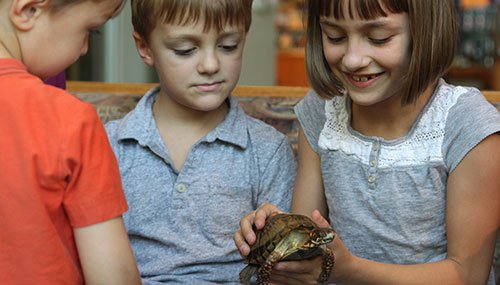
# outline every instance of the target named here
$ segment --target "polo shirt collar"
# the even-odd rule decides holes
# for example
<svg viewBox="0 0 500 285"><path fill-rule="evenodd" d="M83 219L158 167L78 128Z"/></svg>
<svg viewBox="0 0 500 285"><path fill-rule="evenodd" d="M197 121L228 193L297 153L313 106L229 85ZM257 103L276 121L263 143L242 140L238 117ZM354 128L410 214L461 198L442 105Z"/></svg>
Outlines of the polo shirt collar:
<svg viewBox="0 0 500 285"><path fill-rule="evenodd" d="M160 87L158 86L148 91L137 104L134 110L125 116L120 124L118 132L118 140L135 139L140 145L152 147L159 144L163 144L156 126L152 111L152 107L159 93ZM248 119L244 112L239 106L237 100L229 95L229 111L224 120L214 129L207 134L201 141L212 143L218 140L233 144L243 149L247 148L248 142Z"/></svg>

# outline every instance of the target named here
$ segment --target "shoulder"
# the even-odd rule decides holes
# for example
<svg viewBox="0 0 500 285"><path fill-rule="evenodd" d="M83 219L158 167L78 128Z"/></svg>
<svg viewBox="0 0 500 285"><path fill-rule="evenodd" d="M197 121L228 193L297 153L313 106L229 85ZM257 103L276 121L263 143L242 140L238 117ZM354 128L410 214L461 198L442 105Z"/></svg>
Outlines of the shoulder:
<svg viewBox="0 0 500 285"><path fill-rule="evenodd" d="M112 144L117 144L121 141L131 139L139 141L145 134L149 133L149 129L153 127L156 128L156 127L152 113L152 106L158 93L158 87L154 87L143 95L136 104L134 108L132 109L121 118L108 121L105 125L106 132L107 132Z"/></svg>
<svg viewBox="0 0 500 285"><path fill-rule="evenodd" d="M20 109L21 107L27 118L37 119L36 118L42 117L46 125L55 128L58 126L68 132L92 126L98 125L102 128L102 123L93 105L83 101L65 90L52 86L44 84L41 81L37 84L31 85L32 88L27 89L23 95L19 96L19 101L16 103Z"/></svg>
<svg viewBox="0 0 500 285"><path fill-rule="evenodd" d="M500 132L500 114L496 108L486 100L482 93L476 88L448 85L444 84L438 94L431 110L432 117L439 118L441 122L435 122L435 124L443 124L443 128L444 138L442 151L445 153L446 163L452 172L460 161L475 147L487 137L492 134Z"/></svg>
<svg viewBox="0 0 500 285"><path fill-rule="evenodd" d="M320 97L313 89L309 90L305 97L301 99L295 108L297 115L301 114L305 112L309 112L311 110L324 110L324 108L326 100Z"/></svg>
<svg viewBox="0 0 500 285"><path fill-rule="evenodd" d="M75 112L89 112L96 113L94 107L90 104L80 99L67 91L60 88L45 84L38 78L27 73L25 76L17 78L14 84L9 84L10 93L12 93L12 98L20 104L26 104L23 106L34 110L41 111L70 113Z"/></svg>
<svg viewBox="0 0 500 285"><path fill-rule="evenodd" d="M481 125L485 127L491 124L499 126L500 120L500 114L496 108L491 104L477 88L451 85L443 82L442 86L438 92L435 105L437 105L437 109L446 112L447 128L466 127Z"/></svg>
<svg viewBox="0 0 500 285"><path fill-rule="evenodd" d="M234 105L237 109L236 113L238 118L233 121L238 126L232 126L239 128L231 130L233 134L245 135L247 137L244 150L248 155L267 166L267 162L277 157L283 158L289 156L293 157L293 154L290 142L285 134L279 131L273 126L261 120L248 115L240 106ZM283 128L287 128L287 119L269 118L277 124L283 124ZM244 140L237 139L241 142ZM293 123L292 119L289 123Z"/></svg>
<svg viewBox="0 0 500 285"><path fill-rule="evenodd" d="M117 139L120 124L123 119L115 119L117 120L112 120L108 122L104 125L105 127L105 129L111 142L116 141Z"/></svg>
<svg viewBox="0 0 500 285"><path fill-rule="evenodd" d="M255 147L267 149L274 149L278 147L284 143L288 143L286 136L275 128L275 127L259 119L250 116L246 114L243 115L246 117L247 125L247 130L249 138L253 146Z"/></svg>

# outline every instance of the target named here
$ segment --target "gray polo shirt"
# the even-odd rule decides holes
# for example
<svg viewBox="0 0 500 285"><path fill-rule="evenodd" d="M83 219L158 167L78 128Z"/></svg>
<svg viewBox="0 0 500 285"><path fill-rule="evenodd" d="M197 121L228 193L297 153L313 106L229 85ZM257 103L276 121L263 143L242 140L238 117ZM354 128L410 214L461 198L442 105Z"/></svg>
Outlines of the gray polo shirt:
<svg viewBox="0 0 500 285"><path fill-rule="evenodd" d="M120 120L109 122L106 128L118 160L124 188L130 210L124 215L125 223L144 284L186 284L239 283L238 275L244 264L232 240L232 235L239 227L240 218L257 208L261 203L270 202L285 210L289 209L296 169L295 158L287 138L275 129L259 120L247 116L231 96L228 101L230 108L225 120L192 147L182 169L178 173L173 166L169 154L158 132L152 113L152 106L158 94L158 88L154 88L143 97L134 110Z"/></svg>
<svg viewBox="0 0 500 285"><path fill-rule="evenodd" d="M446 258L447 245L445 216L446 204L447 178L471 149L488 136L500 131L500 114L477 89L454 86L442 81L406 136L393 140L385 140L379 137L367 137L352 129L350 123L350 100L346 97L338 97L325 101L312 91L296 106L295 110L311 148L320 155L325 194L329 210L329 217L333 227L353 254L371 260L388 263L404 264L433 262ZM489 284L495 284L491 274Z"/></svg>

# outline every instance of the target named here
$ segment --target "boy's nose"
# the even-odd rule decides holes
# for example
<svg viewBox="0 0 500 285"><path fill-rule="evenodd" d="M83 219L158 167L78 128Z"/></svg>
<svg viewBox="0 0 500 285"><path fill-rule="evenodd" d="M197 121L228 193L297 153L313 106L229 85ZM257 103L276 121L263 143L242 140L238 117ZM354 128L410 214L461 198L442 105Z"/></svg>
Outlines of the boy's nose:
<svg viewBox="0 0 500 285"><path fill-rule="evenodd" d="M202 57L198 65L198 72L202 74L212 74L218 72L220 67L220 63L218 58L215 52L206 52Z"/></svg>

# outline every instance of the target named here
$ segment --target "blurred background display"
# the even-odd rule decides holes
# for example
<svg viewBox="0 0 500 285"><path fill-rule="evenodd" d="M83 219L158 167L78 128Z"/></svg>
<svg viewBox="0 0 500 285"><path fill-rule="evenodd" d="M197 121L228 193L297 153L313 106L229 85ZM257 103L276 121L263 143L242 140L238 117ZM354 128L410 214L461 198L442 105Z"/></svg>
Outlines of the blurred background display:
<svg viewBox="0 0 500 285"><path fill-rule="evenodd" d="M244 85L273 85L308 86L304 62L304 47L305 43L302 12L303 0L254 0L252 25L248 35L244 53L244 62L240 82ZM481 89L500 90L500 0L455 0L460 34L460 38L454 65L445 78L451 83L475 86ZM130 8L128 4L123 12L115 19L108 22L101 30L100 34L92 36L89 53L67 70L67 79L72 80L118 82L156 82L157 78L152 69L144 65L137 54L131 34L132 30Z"/></svg>

